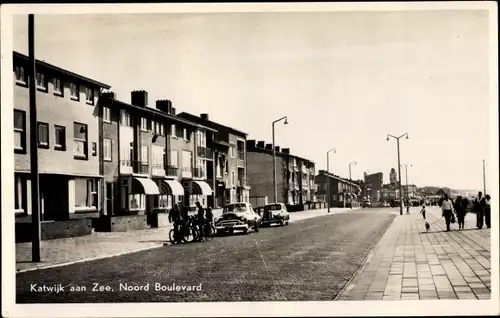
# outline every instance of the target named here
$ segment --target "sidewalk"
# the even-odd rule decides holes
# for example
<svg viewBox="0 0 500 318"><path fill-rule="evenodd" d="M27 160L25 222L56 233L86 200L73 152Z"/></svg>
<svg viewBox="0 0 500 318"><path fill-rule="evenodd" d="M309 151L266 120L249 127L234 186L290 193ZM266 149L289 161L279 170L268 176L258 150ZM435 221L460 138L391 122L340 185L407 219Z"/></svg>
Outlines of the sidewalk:
<svg viewBox="0 0 500 318"><path fill-rule="evenodd" d="M117 256L160 247L169 242L168 235L172 226L162 228L125 232L95 232L90 235L81 237L61 239L49 240L41 242L41 255L42 263L31 263L32 243L20 243L16 244L16 268L18 272L21 272L66 265L86 261ZM327 209L319 209L290 213L290 223L305 219L324 215L328 215ZM344 212L357 210L346 208L331 208L331 215ZM214 210L214 216L219 217L221 210Z"/></svg>
<svg viewBox="0 0 500 318"><path fill-rule="evenodd" d="M339 295L338 300L376 300L461 299L491 299L491 258L490 229L484 229L478 230L475 226L475 214L468 214L465 223L465 230L459 231L457 223L452 224L452 231L445 232L446 227L439 208L431 207L427 209L427 218L432 228L426 233L422 217L419 213L420 208L412 208L411 215L397 216L393 223L379 243L369 255L365 264L343 292Z"/></svg>

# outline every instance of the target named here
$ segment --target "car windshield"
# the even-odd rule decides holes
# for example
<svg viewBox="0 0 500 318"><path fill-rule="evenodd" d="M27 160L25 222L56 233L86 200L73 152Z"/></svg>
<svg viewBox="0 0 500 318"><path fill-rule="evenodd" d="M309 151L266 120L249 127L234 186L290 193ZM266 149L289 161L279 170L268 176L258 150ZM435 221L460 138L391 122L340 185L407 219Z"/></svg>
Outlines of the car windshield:
<svg viewBox="0 0 500 318"><path fill-rule="evenodd" d="M268 211L272 211L281 210L281 205L277 204L272 204L274 205L269 205L265 206L264 210L267 212Z"/></svg>
<svg viewBox="0 0 500 318"><path fill-rule="evenodd" d="M247 210L247 208L245 204L232 204L227 206L226 206L223 211L223 213L240 212L246 212Z"/></svg>

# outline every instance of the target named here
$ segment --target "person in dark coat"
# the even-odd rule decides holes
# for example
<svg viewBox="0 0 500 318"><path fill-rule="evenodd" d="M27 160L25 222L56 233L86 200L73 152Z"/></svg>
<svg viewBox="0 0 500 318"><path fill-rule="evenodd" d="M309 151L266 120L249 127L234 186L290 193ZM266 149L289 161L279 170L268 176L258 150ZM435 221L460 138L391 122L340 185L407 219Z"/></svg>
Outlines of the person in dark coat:
<svg viewBox="0 0 500 318"><path fill-rule="evenodd" d="M464 207L464 205L465 201L463 200L462 196L458 196L454 203L454 207L457 218L459 229L460 230L464 229L464 225L466 212L466 207Z"/></svg>
<svg viewBox="0 0 500 318"><path fill-rule="evenodd" d="M169 222L174 224L174 234L175 240L178 244L179 243L181 238L180 231L181 222L182 220L181 213L177 204L174 204L172 208L169 213Z"/></svg>
<svg viewBox="0 0 500 318"><path fill-rule="evenodd" d="M478 197L476 199L474 203L473 209L476 214L476 219L477 221L476 225L478 229L482 229L484 222L484 215L485 197L484 199L483 194L480 190L478 193Z"/></svg>
<svg viewBox="0 0 500 318"><path fill-rule="evenodd" d="M203 237L205 220L205 211L203 207L201 206L200 202L197 201L196 203L197 211L197 221L199 232L199 240Z"/></svg>
<svg viewBox="0 0 500 318"><path fill-rule="evenodd" d="M487 228L490 228L491 224L491 209L490 200L491 198L489 194L486 194L485 198L484 207L485 225L486 223Z"/></svg>

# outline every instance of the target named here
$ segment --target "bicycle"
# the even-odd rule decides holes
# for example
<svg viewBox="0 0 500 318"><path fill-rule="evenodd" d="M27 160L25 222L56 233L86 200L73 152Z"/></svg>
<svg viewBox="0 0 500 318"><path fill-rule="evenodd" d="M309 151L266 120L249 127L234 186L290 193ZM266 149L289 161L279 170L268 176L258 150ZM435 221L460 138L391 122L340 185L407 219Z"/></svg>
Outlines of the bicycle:
<svg viewBox="0 0 500 318"><path fill-rule="evenodd" d="M198 236L198 230L196 226L194 225L194 221L193 219L189 217L186 222L181 222L180 226L179 227L180 234L181 236L180 241L187 243L193 242ZM175 234L175 230L171 229L169 232L169 237L170 241L173 245L177 243L175 239L174 238Z"/></svg>
<svg viewBox="0 0 500 318"><path fill-rule="evenodd" d="M204 240L209 241L213 240L213 239L215 235L215 228L213 224L213 222L208 222L207 220L203 226L203 235L201 239L206 239Z"/></svg>

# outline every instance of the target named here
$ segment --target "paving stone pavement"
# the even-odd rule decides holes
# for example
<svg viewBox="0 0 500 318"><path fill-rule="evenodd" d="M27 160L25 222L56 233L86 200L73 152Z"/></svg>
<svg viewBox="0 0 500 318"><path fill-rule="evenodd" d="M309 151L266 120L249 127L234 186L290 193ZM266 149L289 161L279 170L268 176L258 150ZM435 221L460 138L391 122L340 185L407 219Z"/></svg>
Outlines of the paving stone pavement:
<svg viewBox="0 0 500 318"><path fill-rule="evenodd" d="M452 230L447 233L444 220L438 207L427 207L427 218L431 226L429 232L425 231L423 219L419 212L421 208L413 207L410 215L397 216L393 223L381 240L368 257L364 265L343 292L339 295L338 300L414 300L453 299L491 299L491 256L490 229L484 228L480 230L475 227L475 214L467 213L464 230L459 231L456 223L452 225Z"/></svg>
<svg viewBox="0 0 500 318"><path fill-rule="evenodd" d="M168 242L168 234L172 225L163 228L124 232L95 232L88 236L42 241L41 246L41 256L42 262L36 263L31 262L32 243L20 243L16 244L16 268L17 272L21 272L53 267L85 261L122 255L140 251L159 247ZM324 215L328 215L327 209L320 209L290 213L290 222L294 222L313 217ZM357 210L356 208L351 209L347 208L332 208L330 215ZM223 212L220 210L214 210L214 217L218 216Z"/></svg>

